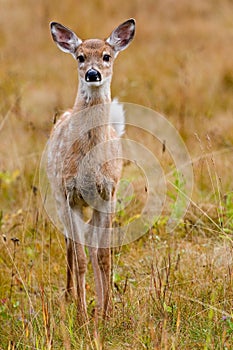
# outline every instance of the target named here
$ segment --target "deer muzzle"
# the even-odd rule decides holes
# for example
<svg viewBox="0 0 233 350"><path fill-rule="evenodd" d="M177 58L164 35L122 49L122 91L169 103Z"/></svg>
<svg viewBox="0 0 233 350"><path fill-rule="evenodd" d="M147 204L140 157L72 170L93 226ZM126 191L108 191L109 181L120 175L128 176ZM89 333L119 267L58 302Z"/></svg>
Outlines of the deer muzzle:
<svg viewBox="0 0 233 350"><path fill-rule="evenodd" d="M101 80L101 76L100 72L92 68L90 69L86 72L85 78L86 82L100 82Z"/></svg>

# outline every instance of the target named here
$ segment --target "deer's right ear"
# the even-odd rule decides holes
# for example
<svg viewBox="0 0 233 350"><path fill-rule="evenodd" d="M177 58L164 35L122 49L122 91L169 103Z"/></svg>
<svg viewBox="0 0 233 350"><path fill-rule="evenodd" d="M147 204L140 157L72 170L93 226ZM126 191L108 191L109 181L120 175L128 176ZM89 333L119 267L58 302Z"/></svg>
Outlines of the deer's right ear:
<svg viewBox="0 0 233 350"><path fill-rule="evenodd" d="M82 43L81 39L77 37L75 33L66 27L60 24L55 22L51 22L50 24L50 28L53 39L59 48L63 51L67 53L71 53L74 57L74 55L78 46Z"/></svg>

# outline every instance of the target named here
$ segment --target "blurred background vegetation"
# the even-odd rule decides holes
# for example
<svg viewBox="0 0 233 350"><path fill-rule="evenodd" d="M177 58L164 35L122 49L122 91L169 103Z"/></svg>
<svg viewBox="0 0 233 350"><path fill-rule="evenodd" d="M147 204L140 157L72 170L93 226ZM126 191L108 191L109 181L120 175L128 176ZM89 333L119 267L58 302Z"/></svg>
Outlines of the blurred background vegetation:
<svg viewBox="0 0 233 350"><path fill-rule="evenodd" d="M104 343L107 349L231 349L233 329L232 312L232 233L233 198L232 193L233 97L233 4L231 0L209 0L205 1L171 0L90 1L0 0L0 130L1 134L0 153L0 226L3 239L0 248L0 315L1 319L0 346L4 349L48 348L101 349ZM54 117L73 105L77 87L77 73L75 61L69 56L61 53L52 42L49 30L49 21L56 20L71 28L82 38L105 37L121 22L132 17L137 21L136 36L130 48L120 55L115 64L112 88L112 95L118 97L120 101L143 105L162 113L175 126L182 136L193 160L195 180L193 195L193 203L179 229L172 236L165 233L163 219L141 240L115 253L115 279L116 309L114 319L110 322L103 341L92 328L88 329L88 334L76 329L72 305L64 309L59 303L61 291L65 284L65 258L63 238L51 225L43 211L38 190L38 169L41 155L53 124ZM89 307L93 307L93 289L89 279L86 292L90 290ZM60 329L55 328L56 323L60 321Z"/></svg>

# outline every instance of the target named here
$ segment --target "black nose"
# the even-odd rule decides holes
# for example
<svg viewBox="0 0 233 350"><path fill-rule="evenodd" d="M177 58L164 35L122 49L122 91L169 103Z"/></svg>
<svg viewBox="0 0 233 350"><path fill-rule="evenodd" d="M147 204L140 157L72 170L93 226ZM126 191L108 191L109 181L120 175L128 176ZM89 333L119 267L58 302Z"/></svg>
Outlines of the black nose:
<svg viewBox="0 0 233 350"><path fill-rule="evenodd" d="M101 81L101 75L97 70L90 68L92 69L90 69L86 72L85 79L88 82L97 82Z"/></svg>

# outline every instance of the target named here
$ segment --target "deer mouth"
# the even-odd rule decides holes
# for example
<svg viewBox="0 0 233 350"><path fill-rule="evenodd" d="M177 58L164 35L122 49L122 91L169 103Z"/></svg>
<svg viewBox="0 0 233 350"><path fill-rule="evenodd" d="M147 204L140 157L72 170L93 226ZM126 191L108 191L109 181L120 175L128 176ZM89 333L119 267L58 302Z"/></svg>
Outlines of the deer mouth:
<svg viewBox="0 0 233 350"><path fill-rule="evenodd" d="M97 82L101 82L101 76L100 72L96 70L91 68L92 69L89 69L86 73L85 77L85 81L89 83Z"/></svg>

